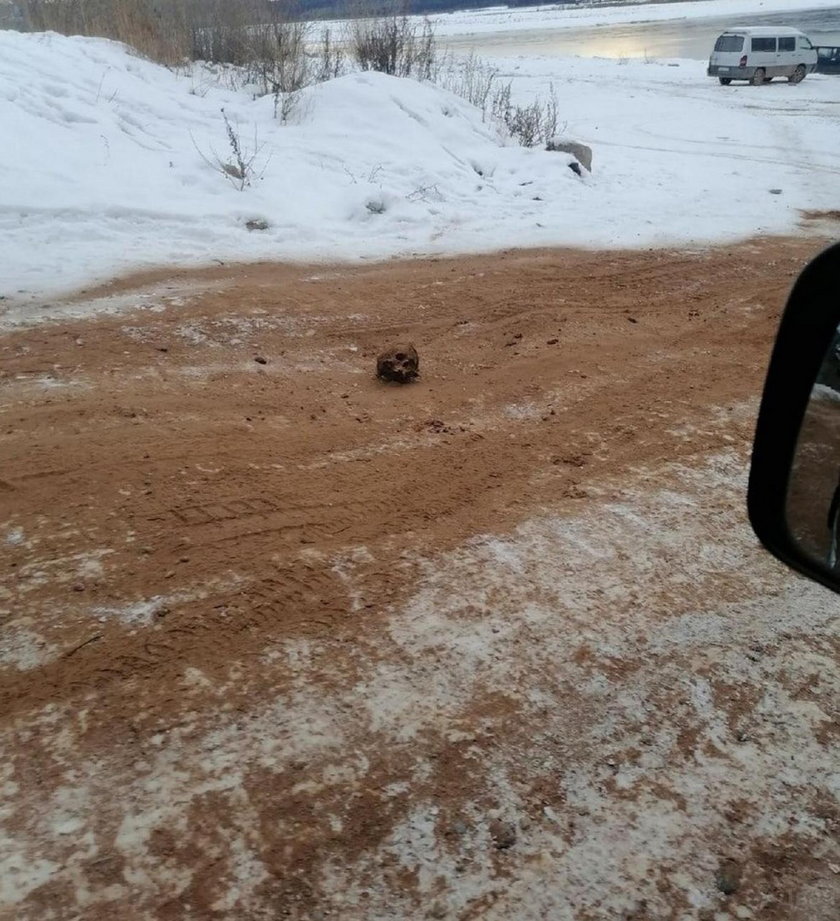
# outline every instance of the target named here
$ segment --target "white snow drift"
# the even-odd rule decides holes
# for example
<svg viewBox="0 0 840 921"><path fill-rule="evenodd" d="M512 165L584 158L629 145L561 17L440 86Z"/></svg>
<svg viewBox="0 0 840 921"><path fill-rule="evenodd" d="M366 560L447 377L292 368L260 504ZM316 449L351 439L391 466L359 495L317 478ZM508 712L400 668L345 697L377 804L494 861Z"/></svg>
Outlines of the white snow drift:
<svg viewBox="0 0 840 921"><path fill-rule="evenodd" d="M571 58L497 62L522 103L556 88L564 131L594 149L594 172L579 178L568 168L569 156L519 147L506 140L465 101L434 86L375 74L352 74L306 91L291 124L274 119L273 100L226 89L209 80L206 69L182 76L139 58L118 44L101 40L0 32L0 295L7 306L89 283L132 268L260 258L330 260L486 250L531 245L626 246L707 241L791 230L803 209L840 206L835 78L810 76L801 86L723 87L705 77L701 62L624 62ZM222 109L238 131L245 152L256 152L252 183L240 192L217 167L230 156ZM268 229L248 231L250 221L264 222Z"/></svg>

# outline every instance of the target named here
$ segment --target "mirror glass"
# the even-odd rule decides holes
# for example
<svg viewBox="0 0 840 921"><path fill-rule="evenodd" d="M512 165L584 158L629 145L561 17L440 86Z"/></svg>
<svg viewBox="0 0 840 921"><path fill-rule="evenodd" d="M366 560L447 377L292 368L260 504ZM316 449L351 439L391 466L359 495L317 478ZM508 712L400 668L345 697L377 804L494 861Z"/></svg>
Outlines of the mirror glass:
<svg viewBox="0 0 840 921"><path fill-rule="evenodd" d="M840 573L840 326L827 350L813 387L800 432L788 487L786 506L790 533L804 551L816 561Z"/></svg>

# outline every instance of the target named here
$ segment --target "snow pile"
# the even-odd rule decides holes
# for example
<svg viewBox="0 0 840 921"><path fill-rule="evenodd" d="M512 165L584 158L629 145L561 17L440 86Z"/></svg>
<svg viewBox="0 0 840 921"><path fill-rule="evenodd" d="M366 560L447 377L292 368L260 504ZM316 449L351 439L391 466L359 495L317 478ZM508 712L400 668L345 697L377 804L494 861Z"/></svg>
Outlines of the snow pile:
<svg viewBox="0 0 840 921"><path fill-rule="evenodd" d="M305 91L288 125L274 118L274 100L223 87L203 70L180 75L132 55L124 46L102 40L0 32L0 121L5 142L0 149L0 310L143 266L259 259L337 260L494 250L512 246L578 245L596 247L691 243L790 231L803 209L837 208L840 203L840 174L833 160L838 141L833 78L809 77L802 86L722 87L706 77L701 62L630 62L550 57L522 62L497 60L503 81L512 80L515 100L526 105L556 86L562 129L594 150L594 173L577 176L569 168L569 155L524 149L504 140L473 106L436 86L374 74L352 74ZM220 167L232 158L224 117L236 129L246 158L253 156L252 182L241 191Z"/></svg>
<svg viewBox="0 0 840 921"><path fill-rule="evenodd" d="M490 215L522 221L535 209L522 204L538 197L558 202L584 183L568 169L569 157L505 146L474 106L436 87L373 73L355 74L306 90L292 125L275 120L273 100L206 86L130 55L124 47L107 41L0 32L0 117L7 143L0 154L0 233L3 239L0 273L8 296L20 288L45 289L71 285L118 268L174 261L194 262L218 257L333 258L406 252L438 241L448 247L447 229L463 227L475 243ZM222 108L238 134L246 157L254 153L252 185L240 191L218 167L232 158ZM248 221L265 222L267 231L248 232Z"/></svg>

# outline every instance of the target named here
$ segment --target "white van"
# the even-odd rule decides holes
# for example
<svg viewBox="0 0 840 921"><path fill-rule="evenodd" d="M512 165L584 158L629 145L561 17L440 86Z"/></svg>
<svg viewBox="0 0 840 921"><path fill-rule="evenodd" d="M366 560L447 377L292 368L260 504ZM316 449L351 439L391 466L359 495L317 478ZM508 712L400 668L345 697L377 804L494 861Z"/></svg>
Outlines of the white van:
<svg viewBox="0 0 840 921"><path fill-rule="evenodd" d="M707 74L718 78L721 84L728 85L734 80L744 80L756 85L772 80L775 76L784 76L792 83L800 83L807 74L815 70L817 62L817 53L807 36L798 30L781 27L736 27L725 32L718 37L710 58Z"/></svg>

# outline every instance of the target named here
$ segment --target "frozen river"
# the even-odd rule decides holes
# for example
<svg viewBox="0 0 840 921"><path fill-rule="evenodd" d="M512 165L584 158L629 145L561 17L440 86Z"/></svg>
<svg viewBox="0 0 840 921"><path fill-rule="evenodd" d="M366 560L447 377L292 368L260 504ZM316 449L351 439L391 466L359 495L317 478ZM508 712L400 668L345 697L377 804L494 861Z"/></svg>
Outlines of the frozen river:
<svg viewBox="0 0 840 921"><path fill-rule="evenodd" d="M708 56L715 37L721 32L736 25L784 25L800 29L811 37L815 44L840 44L840 7L834 10L799 11L779 14L724 17L613 25L578 29L557 28L546 25L531 30L501 31L490 33L453 35L439 39L445 46L460 53L472 51L488 56L541 56L574 54L589 57L628 58L679 58L705 60Z"/></svg>

